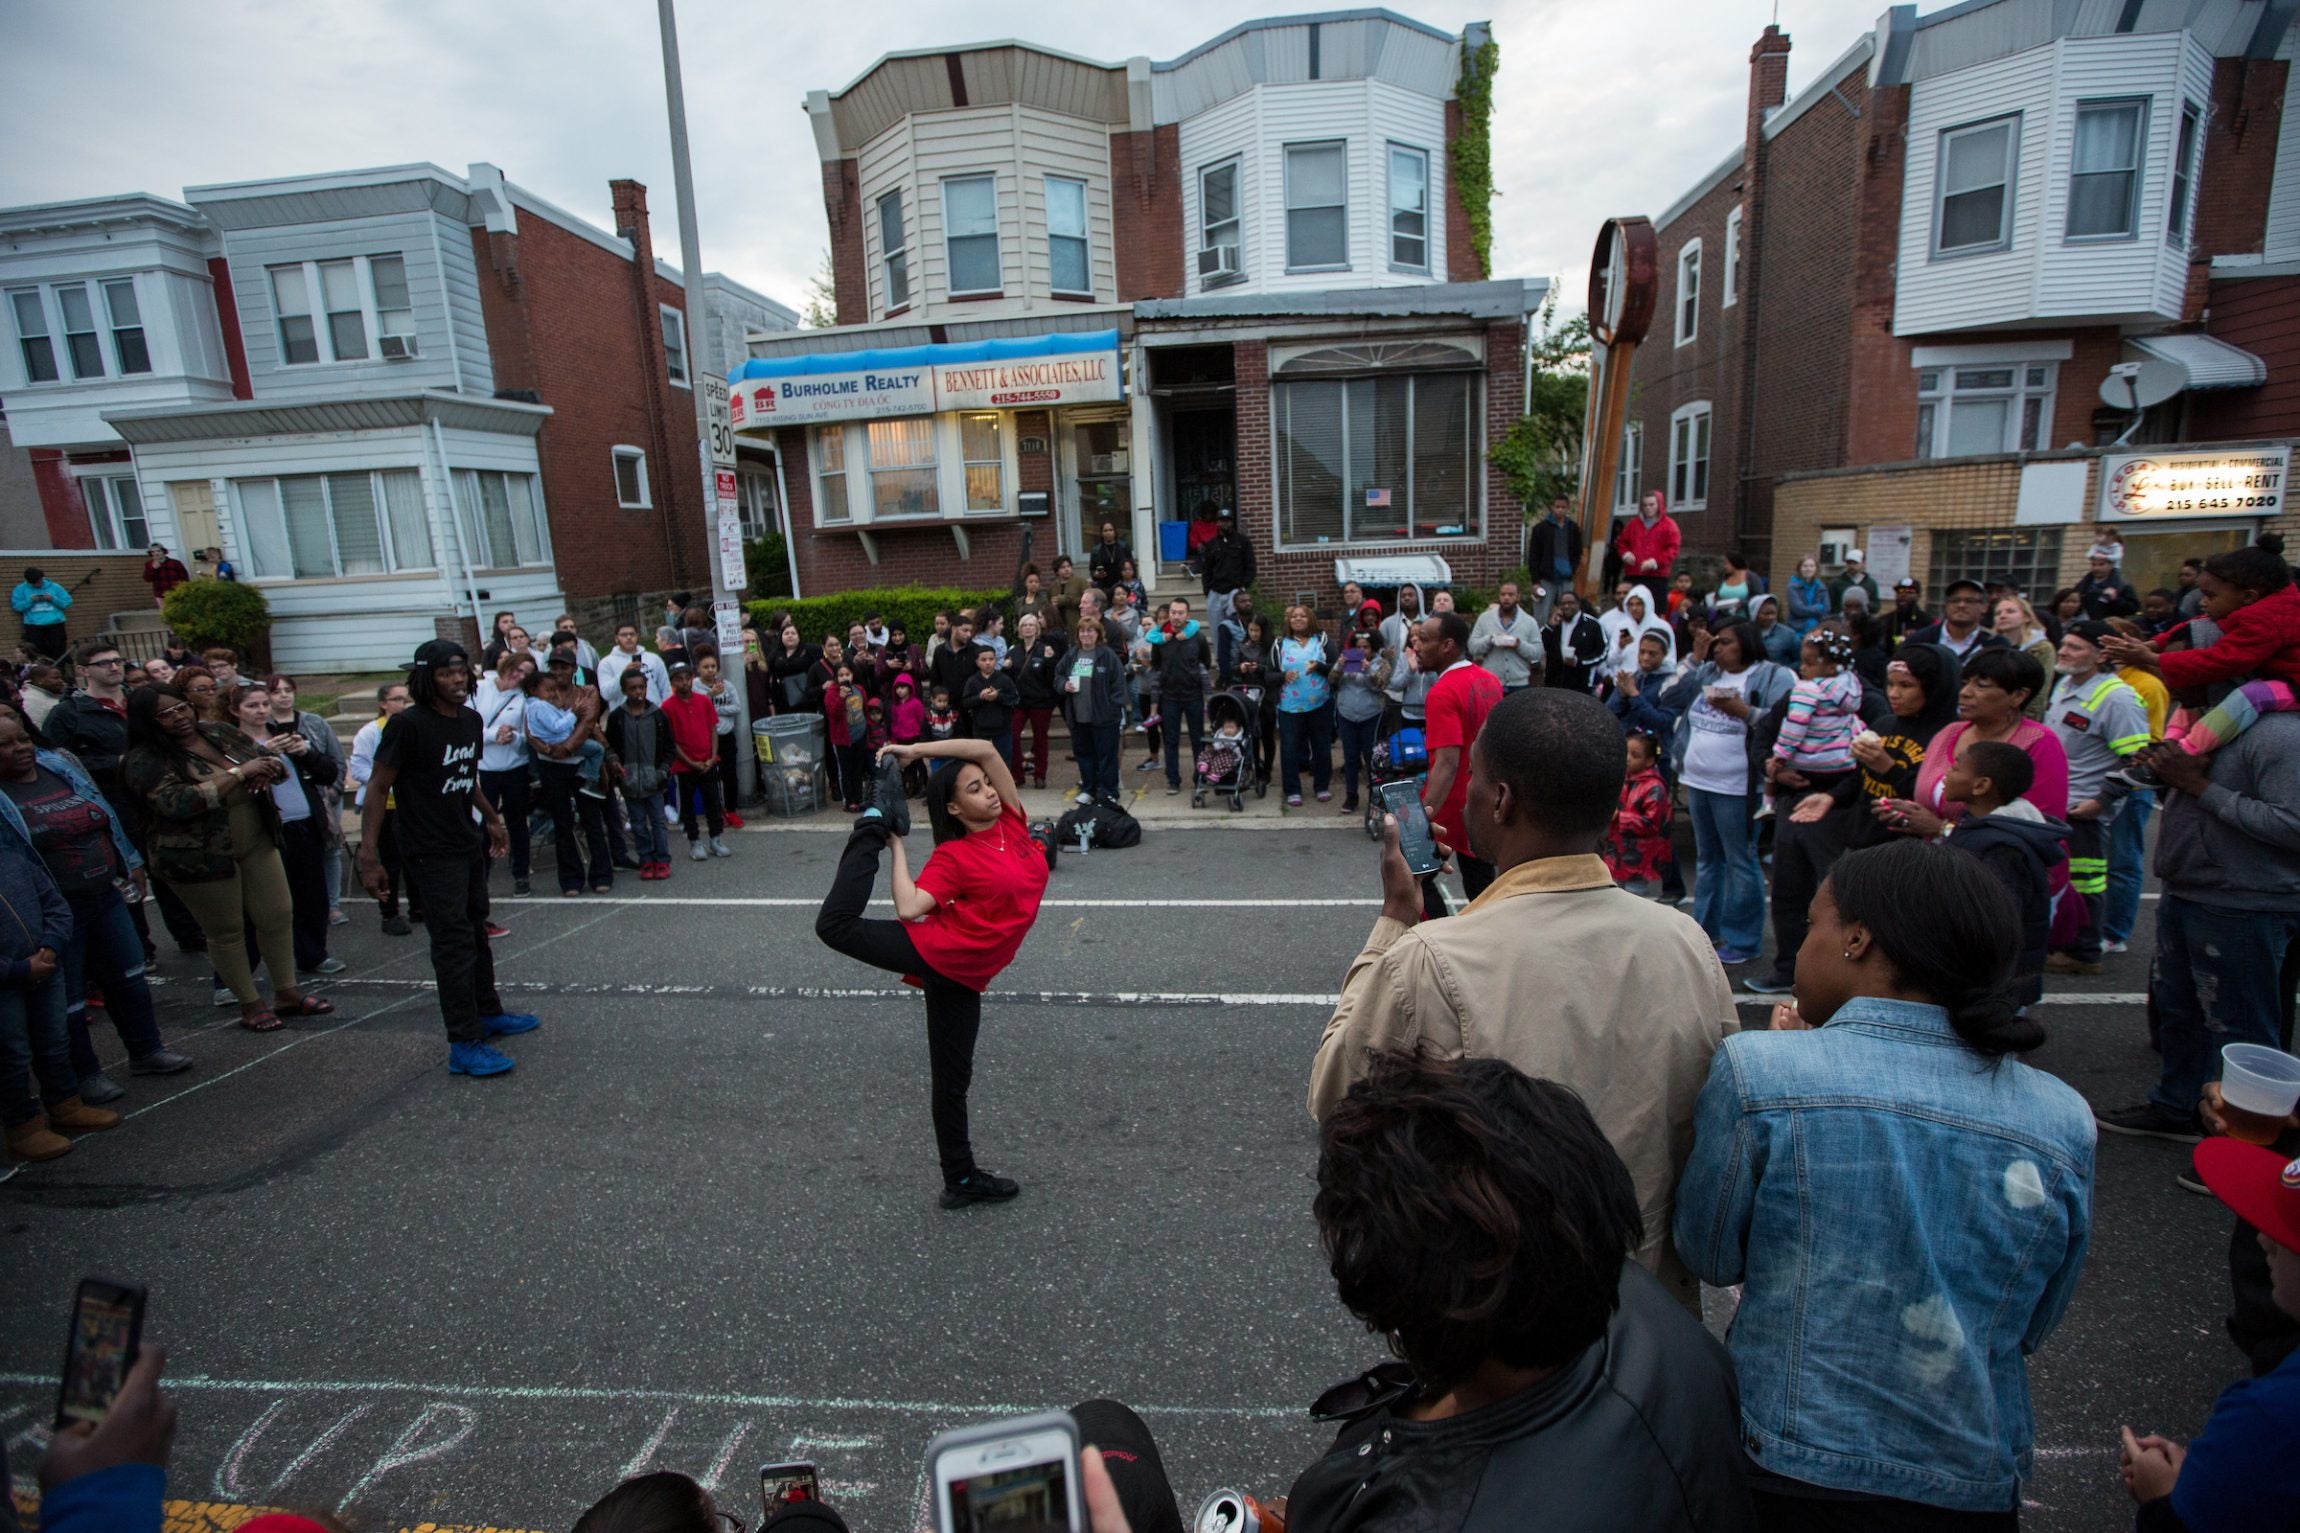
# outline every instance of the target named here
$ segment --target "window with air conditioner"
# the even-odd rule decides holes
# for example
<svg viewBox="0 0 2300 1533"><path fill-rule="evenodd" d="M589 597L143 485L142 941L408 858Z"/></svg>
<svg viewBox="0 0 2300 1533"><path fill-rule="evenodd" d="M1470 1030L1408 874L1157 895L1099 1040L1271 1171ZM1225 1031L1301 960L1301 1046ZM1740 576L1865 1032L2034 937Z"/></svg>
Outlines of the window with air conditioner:
<svg viewBox="0 0 2300 1533"><path fill-rule="evenodd" d="M1199 173L1200 240L1197 255L1198 275L1207 286L1241 279L1242 271L1239 199L1240 161L1235 158L1202 169Z"/></svg>
<svg viewBox="0 0 2300 1533"><path fill-rule="evenodd" d="M1928 368L1918 371L1917 458L1941 458L2042 450L2049 445L2057 371L2057 363L2009 362L1971 366Z"/></svg>
<svg viewBox="0 0 2300 1533"><path fill-rule="evenodd" d="M402 361L417 355L417 334L404 257L397 253L278 265L268 269L279 365L295 366L375 360Z"/></svg>
<svg viewBox="0 0 2300 1533"><path fill-rule="evenodd" d="M985 175L947 179L942 183L943 193L948 290L952 296L994 295L1002 290L995 177Z"/></svg>
<svg viewBox="0 0 2300 1533"><path fill-rule="evenodd" d="M1707 401L1680 406L1671 416L1669 500L1672 512L1705 510L1709 489L1712 407Z"/></svg>
<svg viewBox="0 0 2300 1533"><path fill-rule="evenodd" d="M1975 254L2009 248L2015 172L2021 118L2015 115L1943 130L1938 141L1933 252L1938 256Z"/></svg>
<svg viewBox="0 0 2300 1533"><path fill-rule="evenodd" d="M149 546L149 528L137 481L132 475L88 475L78 481L98 550L143 550Z"/></svg>
<svg viewBox="0 0 2300 1533"><path fill-rule="evenodd" d="M618 446L611 449L611 455L618 507L625 509L641 509L652 508L646 454L641 448L627 446Z"/></svg>
<svg viewBox="0 0 2300 1533"><path fill-rule="evenodd" d="M1388 149L1388 202L1390 261L1393 269L1409 272L1428 272L1430 265L1428 229L1429 157L1427 150L1392 143Z"/></svg>
<svg viewBox="0 0 2300 1533"><path fill-rule="evenodd" d="M419 472L410 468L234 481L233 490L250 579L317 579L390 574L436 568Z"/></svg>
<svg viewBox="0 0 2300 1533"><path fill-rule="evenodd" d="M900 191L892 191L881 196L877 203L880 237L882 270L885 288L885 310L889 312L906 308L910 302L906 228Z"/></svg>
<svg viewBox="0 0 2300 1533"><path fill-rule="evenodd" d="M666 362L667 381L674 387L691 390L692 385L689 370L686 326L683 312L668 305L658 305L659 319Z"/></svg>
<svg viewBox="0 0 2300 1533"><path fill-rule="evenodd" d="M1287 264L1289 272L1348 269L1348 182L1346 145L1339 141L1284 146Z"/></svg>
<svg viewBox="0 0 2300 1533"><path fill-rule="evenodd" d="M1076 296L1092 296L1093 289L1087 207L1087 183L1081 180L1051 177L1044 180L1050 284L1053 293Z"/></svg>
<svg viewBox="0 0 2300 1533"><path fill-rule="evenodd" d="M1702 254L1701 240L1693 239L1680 248L1676 264L1676 280L1674 345L1683 346L1694 341L1698 333Z"/></svg>
<svg viewBox="0 0 2300 1533"><path fill-rule="evenodd" d="M2137 210L2147 105L2145 98L2078 103L2072 150L2066 237L2071 241L2131 239L2137 232Z"/></svg>

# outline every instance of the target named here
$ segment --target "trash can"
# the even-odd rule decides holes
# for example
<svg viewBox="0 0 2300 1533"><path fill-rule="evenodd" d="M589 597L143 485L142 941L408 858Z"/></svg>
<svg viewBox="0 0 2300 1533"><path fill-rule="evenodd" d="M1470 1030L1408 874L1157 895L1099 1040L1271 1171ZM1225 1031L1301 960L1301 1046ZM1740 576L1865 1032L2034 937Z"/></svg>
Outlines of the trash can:
<svg viewBox="0 0 2300 1533"><path fill-rule="evenodd" d="M1158 524L1158 555L1162 562L1182 562L1187 558L1188 523L1183 521L1166 521Z"/></svg>
<svg viewBox="0 0 2300 1533"><path fill-rule="evenodd" d="M754 739L759 766L762 792L769 814L782 818L794 818L815 813L827 802L826 721L820 714L782 714L759 720L754 724Z"/></svg>

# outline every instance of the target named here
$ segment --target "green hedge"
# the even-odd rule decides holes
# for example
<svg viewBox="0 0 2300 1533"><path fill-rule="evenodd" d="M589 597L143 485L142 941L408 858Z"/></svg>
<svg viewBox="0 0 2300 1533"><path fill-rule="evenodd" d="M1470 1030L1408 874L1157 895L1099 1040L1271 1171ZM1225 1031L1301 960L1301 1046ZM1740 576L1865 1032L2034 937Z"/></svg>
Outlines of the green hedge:
<svg viewBox="0 0 2300 1533"><path fill-rule="evenodd" d="M746 567L749 591L760 600L789 597L791 592L787 545L783 534L770 532L761 538L745 542Z"/></svg>
<svg viewBox="0 0 2300 1533"><path fill-rule="evenodd" d="M993 603L1010 608L1010 590L970 591L905 586L868 588L812 598L752 601L748 609L763 624L774 613L786 611L797 624L805 641L817 645L828 632L843 636L852 624L879 613L888 623L903 622L914 641L923 642L937 613Z"/></svg>
<svg viewBox="0 0 2300 1533"><path fill-rule="evenodd" d="M169 627L193 650L210 645L228 645L238 651L245 662L268 655L268 633L272 622L262 590L232 580L184 581L168 593L161 610Z"/></svg>

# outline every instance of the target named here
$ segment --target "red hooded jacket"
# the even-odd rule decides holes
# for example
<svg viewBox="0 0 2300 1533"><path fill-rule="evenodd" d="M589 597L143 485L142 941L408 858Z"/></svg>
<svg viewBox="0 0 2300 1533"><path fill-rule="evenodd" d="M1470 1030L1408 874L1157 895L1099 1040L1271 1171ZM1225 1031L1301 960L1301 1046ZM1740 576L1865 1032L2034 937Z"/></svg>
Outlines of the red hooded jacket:
<svg viewBox="0 0 2300 1533"><path fill-rule="evenodd" d="M2300 586L2291 585L2239 608L2220 621L2221 638L2206 648L2163 652L2159 659L2160 672L2167 687L2175 690L2256 676L2277 679L2300 687ZM2186 631L2185 624L2152 641L2161 651L2170 634Z"/></svg>
<svg viewBox="0 0 2300 1533"><path fill-rule="evenodd" d="M1665 498L1661 506L1661 513L1649 527L1640 516L1631 516L1620 530L1614 542L1623 559L1622 574L1629 578L1668 576L1679 554L1682 540L1680 527L1669 514ZM1649 558L1656 568L1647 571L1643 566Z"/></svg>

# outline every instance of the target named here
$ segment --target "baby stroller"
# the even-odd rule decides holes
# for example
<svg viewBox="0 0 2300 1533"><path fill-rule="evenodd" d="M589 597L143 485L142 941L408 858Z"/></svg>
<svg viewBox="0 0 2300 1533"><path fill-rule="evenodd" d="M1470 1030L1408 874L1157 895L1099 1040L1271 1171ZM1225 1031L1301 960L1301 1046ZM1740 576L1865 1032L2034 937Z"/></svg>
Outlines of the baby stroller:
<svg viewBox="0 0 2300 1533"><path fill-rule="evenodd" d="M1384 812L1378 790L1385 783L1425 775L1429 767L1425 733L1419 726L1406 726L1375 745L1371 754L1370 774L1371 786L1365 798L1364 823L1369 838L1379 841L1382 837Z"/></svg>
<svg viewBox="0 0 2300 1533"><path fill-rule="evenodd" d="M1226 797L1233 812L1242 811L1244 791L1251 781L1258 795L1266 793L1268 785L1254 772L1261 688L1234 687L1211 696L1206 706L1209 738L1199 754L1192 796L1192 807L1205 807L1209 793ZM1219 732L1228 721L1237 723L1240 733L1235 742L1219 739Z"/></svg>

